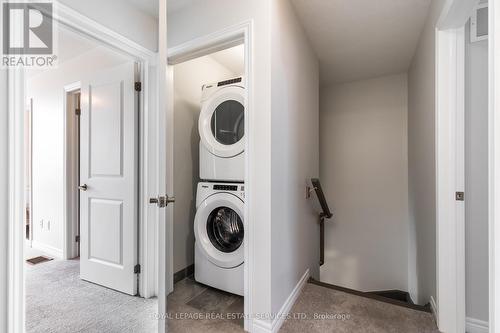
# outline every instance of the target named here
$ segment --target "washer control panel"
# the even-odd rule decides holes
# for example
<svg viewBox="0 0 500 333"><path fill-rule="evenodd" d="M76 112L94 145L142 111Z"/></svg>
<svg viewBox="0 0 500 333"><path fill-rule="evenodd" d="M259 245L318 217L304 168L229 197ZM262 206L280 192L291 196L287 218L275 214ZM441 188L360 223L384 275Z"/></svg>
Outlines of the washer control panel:
<svg viewBox="0 0 500 333"><path fill-rule="evenodd" d="M245 183L221 183L199 182L198 187L196 195L196 204L197 208L207 197L219 192L223 192L230 193L238 197L244 202L245 196Z"/></svg>

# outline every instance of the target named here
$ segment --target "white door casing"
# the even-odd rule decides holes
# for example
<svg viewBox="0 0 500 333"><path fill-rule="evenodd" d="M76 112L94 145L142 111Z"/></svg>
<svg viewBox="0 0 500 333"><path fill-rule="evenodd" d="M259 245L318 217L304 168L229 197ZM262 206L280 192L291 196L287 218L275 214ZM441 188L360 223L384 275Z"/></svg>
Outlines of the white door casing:
<svg viewBox="0 0 500 333"><path fill-rule="evenodd" d="M138 123L136 93L134 89L134 63L130 62L119 66L99 72L92 79L82 82L81 97L81 139L80 184L88 186L86 190L81 191L80 202L81 244L80 275L82 279L132 295L137 294L137 280L133 269L137 262L138 194Z"/></svg>

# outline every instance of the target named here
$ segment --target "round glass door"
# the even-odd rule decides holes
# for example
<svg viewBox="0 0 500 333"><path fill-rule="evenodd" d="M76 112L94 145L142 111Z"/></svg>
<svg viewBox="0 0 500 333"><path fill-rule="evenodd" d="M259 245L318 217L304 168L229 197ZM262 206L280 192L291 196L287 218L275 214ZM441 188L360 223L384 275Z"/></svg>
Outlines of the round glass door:
<svg viewBox="0 0 500 333"><path fill-rule="evenodd" d="M240 247L243 242L244 236L244 230L243 223L240 217L233 209L226 207L218 207L213 210L208 217L207 224L207 230L208 238L216 249L225 253L230 253L235 251Z"/></svg>
<svg viewBox="0 0 500 333"><path fill-rule="evenodd" d="M199 118L198 127L201 141L205 148L211 153L219 157L228 158L236 156L240 154L244 151L245 143L245 89L241 87L233 86L221 89L213 94L210 98L203 103Z"/></svg>
<svg viewBox="0 0 500 333"><path fill-rule="evenodd" d="M242 139L244 135L244 106L239 102L235 100L226 100L217 106L211 117L211 130L216 141L224 145L233 145Z"/></svg>

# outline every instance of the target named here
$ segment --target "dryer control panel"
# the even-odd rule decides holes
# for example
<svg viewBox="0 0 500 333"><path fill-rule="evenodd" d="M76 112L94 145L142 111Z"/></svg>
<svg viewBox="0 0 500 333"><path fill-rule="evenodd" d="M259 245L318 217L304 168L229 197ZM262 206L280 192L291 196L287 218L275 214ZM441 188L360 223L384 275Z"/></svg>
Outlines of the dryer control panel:
<svg viewBox="0 0 500 333"><path fill-rule="evenodd" d="M238 191L238 186L236 185L214 185L213 188L214 190L219 191Z"/></svg>

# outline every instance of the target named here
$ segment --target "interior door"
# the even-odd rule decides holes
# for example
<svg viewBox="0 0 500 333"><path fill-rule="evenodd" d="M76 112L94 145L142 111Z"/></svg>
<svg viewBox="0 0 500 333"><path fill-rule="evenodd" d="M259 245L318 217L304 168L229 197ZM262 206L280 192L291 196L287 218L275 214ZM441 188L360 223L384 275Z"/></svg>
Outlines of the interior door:
<svg viewBox="0 0 500 333"><path fill-rule="evenodd" d="M81 244L80 275L82 279L132 295L137 294L137 280L133 269L137 263L138 189L138 124L136 94L134 87L134 63L130 62L113 68L101 71L89 80L82 81L81 96L81 128L80 137L81 141L80 170L80 228Z"/></svg>

